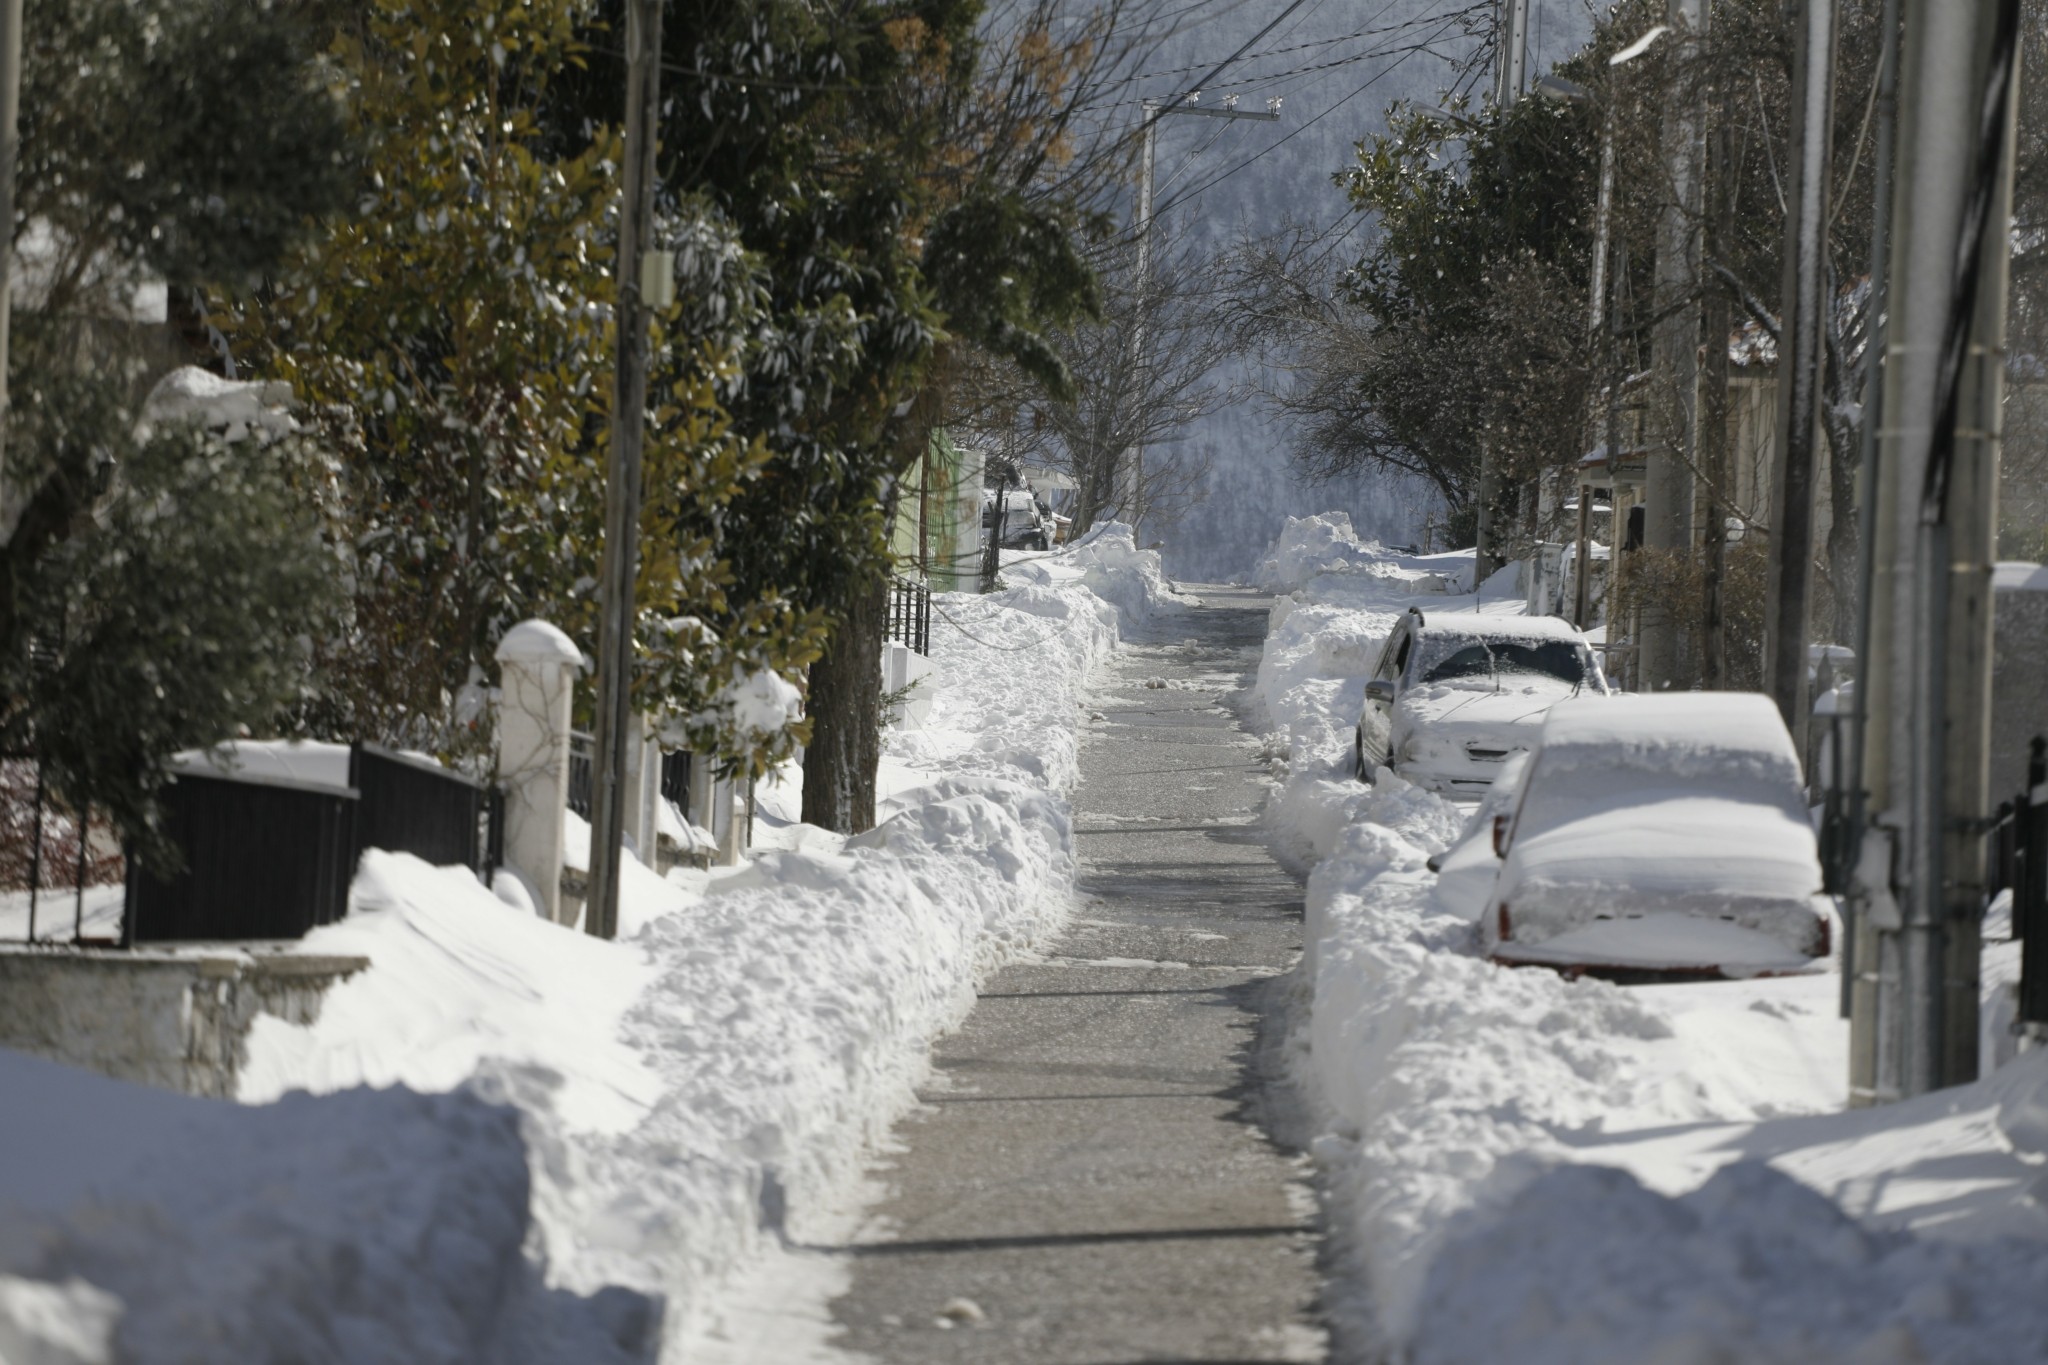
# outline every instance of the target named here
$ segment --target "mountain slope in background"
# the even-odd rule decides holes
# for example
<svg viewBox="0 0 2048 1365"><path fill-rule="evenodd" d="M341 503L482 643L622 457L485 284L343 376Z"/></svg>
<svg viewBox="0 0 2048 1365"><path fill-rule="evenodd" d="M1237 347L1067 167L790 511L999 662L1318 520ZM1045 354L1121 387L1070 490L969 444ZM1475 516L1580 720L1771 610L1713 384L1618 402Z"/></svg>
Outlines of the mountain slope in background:
<svg viewBox="0 0 2048 1365"><path fill-rule="evenodd" d="M1326 0L1224 0L1188 9L1134 82L1114 96L1137 128L1142 98L1174 99L1254 37L1252 49L1202 92L1207 107L1234 93L1243 109L1263 109L1273 95L1283 98L1279 122L1167 116L1159 123L1155 192L1161 235L1219 255L1247 236L1276 233L1296 222L1326 232L1327 266L1334 271L1361 253L1370 223L1352 212L1331 177L1353 162L1355 143L1383 129L1385 108L1399 99L1433 105L1454 94L1488 90L1495 0L1374 0L1352 5ZM1208 459L1205 495L1173 526L1145 528L1145 540L1161 539L1169 572L1201 581L1242 578L1288 516L1343 509L1362 535L1403 543L1419 536L1433 499L1417 481L1374 474L1310 486L1294 474L1283 429L1255 402L1236 403L1192 426L1177 446L1147 451L1147 459ZM1529 78L1583 46L1594 24L1590 0L1531 0ZM1237 385L1260 378L1256 364L1246 359L1220 378Z"/></svg>

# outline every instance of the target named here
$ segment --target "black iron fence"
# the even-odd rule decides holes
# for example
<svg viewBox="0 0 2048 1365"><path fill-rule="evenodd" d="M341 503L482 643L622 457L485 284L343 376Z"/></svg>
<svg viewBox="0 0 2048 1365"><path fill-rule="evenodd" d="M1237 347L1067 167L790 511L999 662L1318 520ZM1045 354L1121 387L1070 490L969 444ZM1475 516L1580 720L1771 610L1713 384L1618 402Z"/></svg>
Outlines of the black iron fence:
<svg viewBox="0 0 2048 1365"><path fill-rule="evenodd" d="M123 945L167 941L295 938L345 915L350 882L365 848L409 853L438 865L464 865L487 877L502 860L502 797L495 788L432 762L360 743L350 750L347 787L338 787L244 773L181 773L164 794L167 835L184 856L179 869L146 867L140 857L129 857L122 930Z"/></svg>
<svg viewBox="0 0 2048 1365"><path fill-rule="evenodd" d="M95 820L90 807L75 809L50 790L42 764L33 754L0 755L0 898L0 941L85 943L106 941L86 935L86 918L102 919L106 899L122 880L122 856L104 819ZM96 905L87 911L89 892Z"/></svg>
<svg viewBox="0 0 2048 1365"><path fill-rule="evenodd" d="M885 639L901 643L920 655L929 655L931 604L929 587L923 582L896 576L891 583L885 630Z"/></svg>
<svg viewBox="0 0 2048 1365"><path fill-rule="evenodd" d="M588 732L572 731L570 741L567 805L570 810L586 820L590 819L592 811L594 736Z"/></svg>
<svg viewBox="0 0 2048 1365"><path fill-rule="evenodd" d="M2011 890L2011 935L2022 942L2022 969L2018 1018L2029 1024L2048 1024L2048 738L2038 736L2032 741L2026 788L1998 808L1987 842L1987 890L1991 895Z"/></svg>
<svg viewBox="0 0 2048 1365"><path fill-rule="evenodd" d="M164 792L165 833L183 854L182 869L145 868L142 858L130 856L123 928L123 945L161 941L295 938L344 916L355 861L358 794L355 790L249 776L184 773Z"/></svg>
<svg viewBox="0 0 2048 1365"><path fill-rule="evenodd" d="M349 786L359 792L354 847L410 853L438 866L462 864L483 873L492 869L488 856L492 788L428 759L415 758L371 744L356 744L350 754Z"/></svg>
<svg viewBox="0 0 2048 1365"><path fill-rule="evenodd" d="M675 804L679 809L687 814L690 808L690 786L692 778L692 755L685 751L663 753L660 778L660 792L663 798Z"/></svg>

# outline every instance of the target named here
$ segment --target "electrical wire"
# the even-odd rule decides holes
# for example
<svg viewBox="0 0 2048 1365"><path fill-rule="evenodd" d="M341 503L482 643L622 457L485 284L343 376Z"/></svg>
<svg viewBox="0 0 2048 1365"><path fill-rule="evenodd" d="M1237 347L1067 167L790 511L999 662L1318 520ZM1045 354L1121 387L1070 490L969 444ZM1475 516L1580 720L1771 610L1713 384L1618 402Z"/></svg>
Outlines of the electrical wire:
<svg viewBox="0 0 2048 1365"><path fill-rule="evenodd" d="M1192 189L1175 196L1154 210L1154 217L1162 217L1173 208L1236 174L1345 106L1397 69L1418 51L1429 50L1459 16L1455 14L1443 24L1431 38L1407 48L1391 63L1368 79L1355 90L1304 123L1290 130L1285 136Z"/></svg>

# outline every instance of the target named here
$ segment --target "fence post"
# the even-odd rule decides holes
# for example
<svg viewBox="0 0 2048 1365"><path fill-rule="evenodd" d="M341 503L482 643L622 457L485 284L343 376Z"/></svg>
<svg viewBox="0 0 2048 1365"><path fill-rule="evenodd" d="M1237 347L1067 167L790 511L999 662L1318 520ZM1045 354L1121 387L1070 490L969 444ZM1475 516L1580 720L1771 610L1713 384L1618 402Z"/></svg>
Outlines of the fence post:
<svg viewBox="0 0 2048 1365"><path fill-rule="evenodd" d="M582 656L567 636L554 625L530 619L507 631L495 652L501 667L501 698L498 725L498 776L505 789L504 861L528 880L544 917L562 921L561 883L564 854L564 818L567 800L572 686Z"/></svg>

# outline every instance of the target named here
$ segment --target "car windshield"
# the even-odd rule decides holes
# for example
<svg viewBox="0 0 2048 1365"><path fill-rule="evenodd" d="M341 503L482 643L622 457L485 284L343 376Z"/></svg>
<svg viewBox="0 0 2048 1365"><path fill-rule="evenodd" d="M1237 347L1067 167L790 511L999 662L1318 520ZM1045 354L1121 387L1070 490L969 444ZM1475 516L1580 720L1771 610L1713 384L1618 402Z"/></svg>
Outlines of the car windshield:
<svg viewBox="0 0 2048 1365"><path fill-rule="evenodd" d="M1565 640L1534 642L1502 640L1476 641L1461 645L1452 640L1437 644L1437 656L1422 675L1421 682L1445 682L1468 678L1493 678L1512 673L1546 676L1577 686L1587 681L1583 654L1576 642Z"/></svg>

